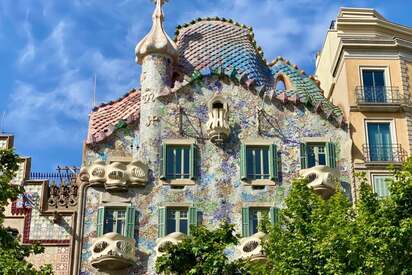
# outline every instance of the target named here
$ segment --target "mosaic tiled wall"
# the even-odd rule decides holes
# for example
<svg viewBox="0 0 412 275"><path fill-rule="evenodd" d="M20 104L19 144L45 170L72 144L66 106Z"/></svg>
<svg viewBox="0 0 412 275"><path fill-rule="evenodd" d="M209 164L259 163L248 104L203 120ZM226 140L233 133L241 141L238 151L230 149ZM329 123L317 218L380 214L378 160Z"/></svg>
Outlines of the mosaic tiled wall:
<svg viewBox="0 0 412 275"><path fill-rule="evenodd" d="M142 264L129 274L140 274L147 269L149 274L153 273L154 249L157 236L157 211L159 206L170 203L191 203L203 213L202 223L209 226L218 224L224 217L235 224L240 233L241 217L241 208L247 203L266 203L284 208L284 199L290 188L291 179L296 177L300 168L299 153L299 145L304 137L321 137L337 143L337 166L340 171L342 184L346 187L350 181L350 153L351 143L348 133L334 126L326 120L302 106L284 105L278 102L263 102L260 97L233 83L211 78L185 88L164 100L159 116L161 121L156 125L161 128L161 138L152 140L159 146L162 139L173 138L197 138L200 155L200 169L198 179L195 186L187 186L180 191L158 181L159 160L150 167L154 172L154 182L150 182L145 188L129 190L129 197L139 213L138 235L136 239L138 243L138 250L142 252ZM240 160L239 153L242 140L259 137L272 141L277 144L281 159L281 181L275 186L268 186L261 190L255 190L241 182L239 164ZM228 100L230 111L229 117L231 130L230 138L220 147L207 140L205 125L208 118L207 102L216 92ZM93 274L94 270L88 264L92 240L96 235L96 216L103 190L98 188L88 188L86 198L86 205L83 229L84 233L81 260L81 274ZM131 151L131 144L139 145L139 133L131 129L122 129L115 133L114 137L94 151L88 150L85 160L89 163L98 158L106 160L114 148L115 141L121 141L125 150ZM261 136L258 136L257 110L264 109L269 122L260 122ZM184 137L179 136L179 106L184 110L183 121Z"/></svg>
<svg viewBox="0 0 412 275"><path fill-rule="evenodd" d="M32 211L26 211L24 233L23 238L23 242L28 243L35 241L39 241L42 243L59 243L66 244L70 242L72 231L72 216L63 216L57 224L53 222L53 216L46 216L41 214L40 205L40 197L42 189L42 185L29 185L25 186L24 203L24 207L29 209ZM16 203L17 208L23 206L23 200L19 199Z"/></svg>
<svg viewBox="0 0 412 275"><path fill-rule="evenodd" d="M26 179L28 171L27 171L29 163L30 160L26 158L22 160L24 161L18 164L19 167L17 171L16 170L16 175L12 180L10 183L11 184L19 185L22 184L25 179Z"/></svg>
<svg viewBox="0 0 412 275"><path fill-rule="evenodd" d="M36 267L46 264L51 264L53 268L54 275L70 275L70 254L71 250L70 246L63 246L59 247L55 246L49 247L45 247L44 253L36 255L32 255L27 259Z"/></svg>

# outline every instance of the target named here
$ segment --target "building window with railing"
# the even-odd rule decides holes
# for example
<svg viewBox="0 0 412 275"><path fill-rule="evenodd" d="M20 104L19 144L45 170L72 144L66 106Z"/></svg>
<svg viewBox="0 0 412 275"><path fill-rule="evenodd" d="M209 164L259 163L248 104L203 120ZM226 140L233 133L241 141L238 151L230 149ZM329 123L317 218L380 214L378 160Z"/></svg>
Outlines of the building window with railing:
<svg viewBox="0 0 412 275"><path fill-rule="evenodd" d="M356 92L357 100L358 104L400 104L400 97L399 88L388 85L389 83L387 69L383 68L361 68L361 78L362 85L357 87L356 88Z"/></svg>
<svg viewBox="0 0 412 275"><path fill-rule="evenodd" d="M374 123L368 122L367 125L368 136L369 152L369 156L371 161L389 161L393 160L392 143L391 131L390 122L384 122Z"/></svg>
<svg viewBox="0 0 412 275"><path fill-rule="evenodd" d="M402 149L401 145L394 142L395 137L393 135L392 122L388 121L375 121L371 122L366 122L367 144L363 145L363 149L366 162L403 162L407 153Z"/></svg>
<svg viewBox="0 0 412 275"><path fill-rule="evenodd" d="M363 83L365 100L369 102L386 102L387 99L385 87L385 69L362 69L362 81Z"/></svg>

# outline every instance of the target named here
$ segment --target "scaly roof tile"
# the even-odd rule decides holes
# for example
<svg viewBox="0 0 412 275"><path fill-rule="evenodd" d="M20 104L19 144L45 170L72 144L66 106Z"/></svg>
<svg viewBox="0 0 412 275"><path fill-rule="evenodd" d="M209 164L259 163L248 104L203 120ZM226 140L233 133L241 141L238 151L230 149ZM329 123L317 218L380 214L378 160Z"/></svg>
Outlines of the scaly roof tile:
<svg viewBox="0 0 412 275"><path fill-rule="evenodd" d="M89 144L97 143L105 139L113 133L116 128L124 127L124 123L129 124L139 119L140 113L140 91L134 89L119 99L118 100L103 104L94 108L92 112L89 115L89 125L86 143Z"/></svg>

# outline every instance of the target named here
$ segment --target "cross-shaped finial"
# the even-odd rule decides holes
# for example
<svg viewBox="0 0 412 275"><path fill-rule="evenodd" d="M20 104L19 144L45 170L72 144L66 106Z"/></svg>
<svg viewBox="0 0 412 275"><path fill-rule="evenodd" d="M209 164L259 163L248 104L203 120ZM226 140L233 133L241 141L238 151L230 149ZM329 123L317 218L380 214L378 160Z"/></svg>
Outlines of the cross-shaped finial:
<svg viewBox="0 0 412 275"><path fill-rule="evenodd" d="M158 1L159 3L160 1L161 6L162 5L167 2L169 1L167 0L152 0L152 3L153 1L156 5Z"/></svg>

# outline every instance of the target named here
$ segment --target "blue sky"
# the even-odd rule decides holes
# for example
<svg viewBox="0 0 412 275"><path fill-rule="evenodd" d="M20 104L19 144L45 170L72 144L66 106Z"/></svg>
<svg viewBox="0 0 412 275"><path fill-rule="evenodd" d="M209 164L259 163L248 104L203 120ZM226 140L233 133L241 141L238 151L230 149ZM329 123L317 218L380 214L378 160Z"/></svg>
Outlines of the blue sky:
<svg viewBox="0 0 412 275"><path fill-rule="evenodd" d="M5 132L16 134L15 144L18 154L32 156L32 171L53 171L57 165L80 165L83 140L86 136L88 116L92 103L93 76L97 75L97 104L119 98L131 88L139 87L140 66L134 63L134 49L136 44L150 29L153 6L149 0L0 0L0 114L6 112L3 127ZM217 16L230 18L253 27L258 44L264 49L265 57L269 60L281 55L302 67L309 73L313 73L315 52L320 49L330 22L337 15L339 6L374 7L389 20L412 27L411 2L399 0L385 1L271 0L170 0L165 7L167 33L173 38L176 25L187 22L194 18L206 16Z"/></svg>

